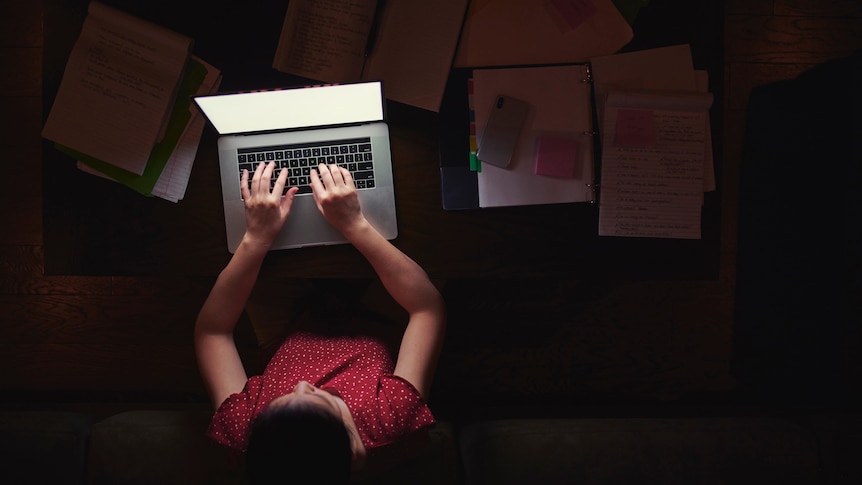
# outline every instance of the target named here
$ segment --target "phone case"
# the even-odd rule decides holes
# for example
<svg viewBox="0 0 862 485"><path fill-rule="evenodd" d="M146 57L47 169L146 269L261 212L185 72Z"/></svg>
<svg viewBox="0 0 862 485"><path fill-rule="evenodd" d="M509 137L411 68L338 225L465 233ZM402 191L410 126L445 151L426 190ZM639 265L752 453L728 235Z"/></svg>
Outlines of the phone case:
<svg viewBox="0 0 862 485"><path fill-rule="evenodd" d="M495 100L495 104L492 110L485 128L478 142L477 156L481 162L491 164L505 169L509 164L520 133L530 109L529 104L521 100L500 94Z"/></svg>

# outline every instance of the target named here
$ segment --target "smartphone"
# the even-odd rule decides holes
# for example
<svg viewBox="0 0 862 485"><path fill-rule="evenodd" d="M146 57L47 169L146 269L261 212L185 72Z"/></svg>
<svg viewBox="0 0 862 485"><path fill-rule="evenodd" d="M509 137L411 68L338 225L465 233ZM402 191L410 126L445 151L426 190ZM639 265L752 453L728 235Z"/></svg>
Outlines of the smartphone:
<svg viewBox="0 0 862 485"><path fill-rule="evenodd" d="M477 157L482 162L505 168L510 164L513 152L521 130L525 122L531 106L524 101L504 95L498 95L495 99L488 121L482 134L478 141Z"/></svg>

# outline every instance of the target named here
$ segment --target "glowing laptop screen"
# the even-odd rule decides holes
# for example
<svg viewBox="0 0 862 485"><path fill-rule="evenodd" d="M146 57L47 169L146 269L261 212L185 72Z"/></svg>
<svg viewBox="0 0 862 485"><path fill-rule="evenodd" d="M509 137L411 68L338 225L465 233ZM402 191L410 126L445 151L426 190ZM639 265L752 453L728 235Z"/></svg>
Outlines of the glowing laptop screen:
<svg viewBox="0 0 862 485"><path fill-rule="evenodd" d="M193 99L220 134L250 133L370 122L383 120L383 99L381 82L371 82L297 88L252 92L200 96Z"/></svg>

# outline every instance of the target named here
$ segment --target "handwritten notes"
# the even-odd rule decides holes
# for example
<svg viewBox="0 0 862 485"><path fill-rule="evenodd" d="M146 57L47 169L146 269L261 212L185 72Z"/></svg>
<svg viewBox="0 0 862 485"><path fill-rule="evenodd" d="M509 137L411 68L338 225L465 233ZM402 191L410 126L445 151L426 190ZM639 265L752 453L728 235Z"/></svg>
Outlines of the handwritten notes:
<svg viewBox="0 0 862 485"><path fill-rule="evenodd" d="M154 145L161 138L179 82L189 57L192 40L96 2L91 2L82 32L72 51L57 95L42 134L45 138L138 175L143 173Z"/></svg>
<svg viewBox="0 0 862 485"><path fill-rule="evenodd" d="M599 234L605 236L674 238L685 239L699 239L701 235L701 207L703 199L703 186L704 148L707 138L705 117L711 102L711 95L684 94L674 98L668 96L637 94L612 93L608 97L602 136L603 147L599 220Z"/></svg>
<svg viewBox="0 0 862 485"><path fill-rule="evenodd" d="M366 41L372 24L376 2L372 0L296 0L289 3L283 27L283 35L278 45L274 65L279 70L296 74L307 78L335 82L356 81L360 79L365 60Z"/></svg>

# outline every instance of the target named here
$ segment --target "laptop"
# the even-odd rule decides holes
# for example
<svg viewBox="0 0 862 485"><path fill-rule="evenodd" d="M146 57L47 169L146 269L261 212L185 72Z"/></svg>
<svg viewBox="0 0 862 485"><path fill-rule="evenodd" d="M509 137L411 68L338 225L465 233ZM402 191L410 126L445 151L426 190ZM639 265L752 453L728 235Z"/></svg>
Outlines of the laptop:
<svg viewBox="0 0 862 485"><path fill-rule="evenodd" d="M228 249L232 254L239 245L246 228L244 203L240 191L240 179L243 168L252 174L260 162L276 162L277 168L273 175L272 185L280 170L289 170L286 188L296 186L301 189L295 196L290 215L282 230L273 243L271 250L287 249L347 243L346 239L326 221L316 206L309 184L310 169L321 163L335 163L350 170L357 187L357 193L364 217L388 240L397 238L397 228L389 132L384 116L384 100L381 82L375 81L251 92L195 96L194 101L218 133L218 150Z"/></svg>

